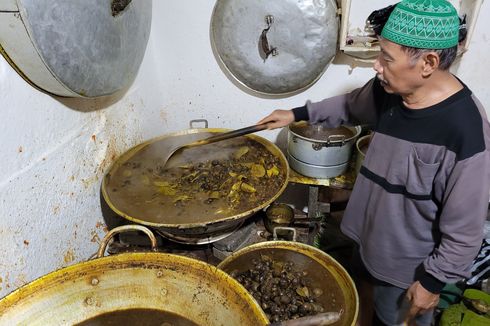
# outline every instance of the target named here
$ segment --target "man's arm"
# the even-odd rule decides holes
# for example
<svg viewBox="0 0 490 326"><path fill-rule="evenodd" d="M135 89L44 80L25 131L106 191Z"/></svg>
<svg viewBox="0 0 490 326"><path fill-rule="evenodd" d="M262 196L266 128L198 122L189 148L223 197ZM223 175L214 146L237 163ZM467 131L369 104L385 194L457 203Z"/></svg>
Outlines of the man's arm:
<svg viewBox="0 0 490 326"><path fill-rule="evenodd" d="M313 103L309 101L303 106L295 108L291 110L276 110L264 118L257 122L257 124L268 123L268 129L274 129L286 126L295 121L305 120L313 123L322 122L331 127L336 127L342 124L358 125L359 124L375 124L377 117L377 113L380 108L380 104L386 94L375 77L365 85L347 94L331 97L319 102Z"/></svg>
<svg viewBox="0 0 490 326"><path fill-rule="evenodd" d="M295 121L304 120L308 120L313 123L322 122L331 127L336 127L342 124L348 124L352 125L363 124L373 124L376 122L377 112L379 109L380 103L385 93L378 81L374 77L362 87L355 90L349 93L328 98L321 101L313 103L309 101L304 106L293 109Z"/></svg>
<svg viewBox="0 0 490 326"><path fill-rule="evenodd" d="M471 264L479 250L483 236L483 226L486 219L490 187L490 151L487 149L466 159L457 162L454 167L447 181L442 203L442 208L439 220L439 229L441 233L441 240L439 246L434 251L424 262L425 275L420 278L422 286L434 293L441 290L445 283L454 283L470 275Z"/></svg>

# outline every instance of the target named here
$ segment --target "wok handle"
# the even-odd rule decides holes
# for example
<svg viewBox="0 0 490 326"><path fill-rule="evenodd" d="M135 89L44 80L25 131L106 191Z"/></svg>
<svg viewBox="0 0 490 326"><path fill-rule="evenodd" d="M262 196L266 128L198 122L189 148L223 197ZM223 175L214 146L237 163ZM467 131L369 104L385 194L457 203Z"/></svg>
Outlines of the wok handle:
<svg viewBox="0 0 490 326"><path fill-rule="evenodd" d="M256 132L267 129L268 125L267 123L263 123L265 124L254 125L247 127L227 132L218 134L192 143L185 146L186 147L192 147L200 145L203 145L220 141L241 136Z"/></svg>
<svg viewBox="0 0 490 326"><path fill-rule="evenodd" d="M145 227L140 225L124 225L115 228L109 231L104 237L99 247L96 258L100 258L103 257L107 246L109 242L113 236L119 233L134 231L141 231L148 235L150 239L151 243L151 247L153 251L157 251L157 242L156 238L152 232L152 231Z"/></svg>

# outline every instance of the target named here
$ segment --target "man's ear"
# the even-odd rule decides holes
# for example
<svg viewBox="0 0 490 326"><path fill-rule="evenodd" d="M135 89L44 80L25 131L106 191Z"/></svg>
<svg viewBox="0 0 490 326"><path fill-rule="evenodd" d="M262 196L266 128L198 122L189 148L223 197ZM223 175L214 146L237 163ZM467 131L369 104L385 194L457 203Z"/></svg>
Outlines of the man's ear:
<svg viewBox="0 0 490 326"><path fill-rule="evenodd" d="M429 51L431 52L424 53L421 59L422 59L422 73L423 77L429 77L434 71L438 69L440 61L440 58L438 54L434 51Z"/></svg>

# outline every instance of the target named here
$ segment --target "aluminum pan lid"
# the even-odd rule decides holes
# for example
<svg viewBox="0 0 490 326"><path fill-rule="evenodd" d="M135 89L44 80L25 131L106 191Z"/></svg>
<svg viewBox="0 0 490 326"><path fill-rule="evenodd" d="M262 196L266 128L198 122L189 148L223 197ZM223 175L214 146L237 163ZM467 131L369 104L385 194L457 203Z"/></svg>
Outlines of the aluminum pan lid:
<svg viewBox="0 0 490 326"><path fill-rule="evenodd" d="M95 97L114 93L129 86L132 82L136 75L144 55L149 36L151 21L152 2L147 0L143 1L119 0L106 1L94 0L73 0L69 1L59 0L17 0L21 17L37 52L48 69L59 82L78 96ZM15 58L11 58L16 65ZM44 85L37 85L42 89Z"/></svg>
<svg viewBox="0 0 490 326"><path fill-rule="evenodd" d="M256 92L275 95L293 93L311 86L322 74L335 55L337 46L338 28L337 8L334 0L306 0L302 1L292 0L249 0L245 1L217 0L214 9L211 21L211 37L214 49L229 73L242 84Z"/></svg>

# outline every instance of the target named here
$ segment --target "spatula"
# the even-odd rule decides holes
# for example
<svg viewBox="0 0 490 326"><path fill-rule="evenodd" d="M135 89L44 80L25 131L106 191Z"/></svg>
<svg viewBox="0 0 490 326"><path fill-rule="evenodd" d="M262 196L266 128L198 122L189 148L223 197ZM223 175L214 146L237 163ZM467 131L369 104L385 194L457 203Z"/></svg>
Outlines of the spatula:
<svg viewBox="0 0 490 326"><path fill-rule="evenodd" d="M162 161L162 166L165 166L169 159L175 154L185 148L189 148L208 144L220 141L237 137L256 132L267 129L267 123L262 124L254 125L239 129L223 133L218 134L207 138L192 142L187 144L174 147L169 150L168 153L164 153Z"/></svg>

